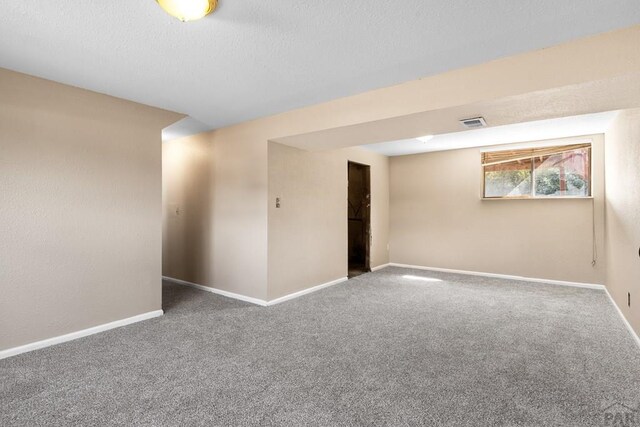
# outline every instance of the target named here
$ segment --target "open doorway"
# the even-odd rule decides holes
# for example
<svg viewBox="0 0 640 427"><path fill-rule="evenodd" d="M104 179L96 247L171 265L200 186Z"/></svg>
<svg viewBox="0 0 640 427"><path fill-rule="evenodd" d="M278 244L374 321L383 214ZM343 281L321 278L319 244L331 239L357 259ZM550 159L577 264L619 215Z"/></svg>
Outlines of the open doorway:
<svg viewBox="0 0 640 427"><path fill-rule="evenodd" d="M370 166L348 161L348 277L351 278L370 271L370 240L371 236L370 223L371 200L370 183Z"/></svg>

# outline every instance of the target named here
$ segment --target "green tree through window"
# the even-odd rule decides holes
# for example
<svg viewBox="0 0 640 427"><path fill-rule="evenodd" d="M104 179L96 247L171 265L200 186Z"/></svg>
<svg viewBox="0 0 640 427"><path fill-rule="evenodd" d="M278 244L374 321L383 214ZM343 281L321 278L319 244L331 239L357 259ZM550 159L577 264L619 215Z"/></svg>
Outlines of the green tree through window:
<svg viewBox="0 0 640 427"><path fill-rule="evenodd" d="M483 153L484 183L484 198L524 198L547 197L586 197L591 195L590 174L590 158L591 148L590 144L581 144L579 148L558 146L533 149Z"/></svg>

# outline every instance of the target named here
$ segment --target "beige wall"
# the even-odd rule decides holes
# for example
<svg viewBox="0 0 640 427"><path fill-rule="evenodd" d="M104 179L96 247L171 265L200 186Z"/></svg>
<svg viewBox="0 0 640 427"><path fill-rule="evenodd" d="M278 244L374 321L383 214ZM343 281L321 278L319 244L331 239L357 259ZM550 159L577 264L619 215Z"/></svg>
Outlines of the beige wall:
<svg viewBox="0 0 640 427"><path fill-rule="evenodd" d="M174 278L262 300L267 297L267 145L257 138L251 137L241 125L163 143L163 275Z"/></svg>
<svg viewBox="0 0 640 427"><path fill-rule="evenodd" d="M266 299L267 289L267 141L254 134L255 130L250 125L246 127L241 125L212 132L214 206L212 219L214 240L212 251L213 286L220 289L260 299Z"/></svg>
<svg viewBox="0 0 640 427"><path fill-rule="evenodd" d="M212 227L213 197L213 166L212 143L205 133L197 136L170 141L162 144L162 173L163 219L162 268L163 275L201 284L209 284L213 282L211 260L211 252L213 241Z"/></svg>
<svg viewBox="0 0 640 427"><path fill-rule="evenodd" d="M636 48L640 25L631 28L574 41L569 43L494 61L410 82L242 123L205 134L211 140L213 176L211 186L213 193L210 234L212 241L209 248L193 256L202 257L198 265L208 264L209 278L205 284L220 289L262 299L268 299L267 283L277 283L269 278L268 232L271 228L268 221L272 201L269 194L268 141L285 142L301 147L318 149L317 137L311 138L307 134L330 129L343 128L341 143L354 140L350 134L359 131L355 125L402 116L492 101L503 101L515 96L527 96L534 92L560 90L595 81L603 82L637 74L640 70L640 51ZM582 113L583 101L575 95L562 114ZM567 206L574 204L577 211L583 212L586 201L564 201ZM506 103L504 109L513 113L512 121L518 121L522 114ZM586 277L602 275L600 265L597 273L587 271ZM594 63L593 52L598 52L599 60ZM334 143L323 138L323 144ZM401 135L402 126L395 130ZM297 287L283 284L284 288Z"/></svg>
<svg viewBox="0 0 640 427"><path fill-rule="evenodd" d="M353 161L371 166L371 223L372 231L371 268L388 263L388 207L389 199L388 176L388 158L359 148L354 148L317 152L311 152L271 142L269 146L269 247L268 255L269 265L268 299L273 299L347 276L347 162ZM275 206L276 197L281 198L281 209Z"/></svg>
<svg viewBox="0 0 640 427"><path fill-rule="evenodd" d="M593 141L593 180L596 233L599 257L596 267L592 267L592 199L534 200L481 200L481 181L480 148L468 149L395 157L390 160L390 260L395 263L577 282L604 284L603 225L604 180L603 135L590 136Z"/></svg>
<svg viewBox="0 0 640 427"><path fill-rule="evenodd" d="M88 327L159 308L160 241L161 217L160 129L178 119L177 115L117 99L0 70L0 188L4 203L0 205L2 246L0 250L0 326L0 349ZM209 286L267 300L269 283L287 283L273 295L298 287L290 280L269 279L268 238L271 202L269 192L268 141L339 127L349 128L360 123L487 101L633 75L640 70L640 52L637 48L638 26L366 93L243 123L200 136L211 143L209 165L211 176L203 206L187 203L185 213L203 221L208 233L197 240L198 250L185 255L179 246L166 252L167 271L204 281ZM194 242L194 230L185 222L175 227L172 239ZM579 216L579 229L584 228L585 201L561 201ZM548 202L512 202L511 209L534 221L527 206ZM602 276L601 265L596 271L582 270L587 279ZM578 247L584 237L581 232L570 240ZM504 209L482 204L482 212ZM206 173L199 169L194 180L201 181ZM311 139L298 136L292 144ZM464 214L453 211L450 216L458 219ZM593 62L593 52L598 52L599 61ZM418 247L423 244L408 236ZM521 270L508 264L509 271ZM183 184L192 178L181 176ZM553 269L548 276L560 276ZM424 229L423 219L415 222Z"/></svg>
<svg viewBox="0 0 640 427"><path fill-rule="evenodd" d="M638 334L640 334L640 311L638 307L640 303L640 260L638 251L640 246L640 168L638 164L640 157L640 109L622 111L605 136L606 187L606 235L607 275L606 284L615 302ZM627 304L627 292L631 292L631 308Z"/></svg>
<svg viewBox="0 0 640 427"><path fill-rule="evenodd" d="M268 142L268 156L253 139L239 139L243 134L232 128L163 143L163 275L263 300L268 300L347 276L346 172L348 159L372 166L372 225L373 235L371 266L388 263L388 161L386 157L357 148L317 152L310 152ZM282 208L274 210L276 194L283 199Z"/></svg>
<svg viewBox="0 0 640 427"><path fill-rule="evenodd" d="M0 350L10 348L144 313L161 309L161 129L183 116L91 92L0 69L0 235Z"/></svg>

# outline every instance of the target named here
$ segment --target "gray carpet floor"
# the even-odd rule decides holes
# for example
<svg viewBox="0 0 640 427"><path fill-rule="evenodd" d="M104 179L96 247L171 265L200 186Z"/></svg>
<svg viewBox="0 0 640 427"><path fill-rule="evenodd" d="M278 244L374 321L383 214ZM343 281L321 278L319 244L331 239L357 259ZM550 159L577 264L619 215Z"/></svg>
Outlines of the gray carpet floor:
<svg viewBox="0 0 640 427"><path fill-rule="evenodd" d="M213 425L270 426L335 425L568 426L602 426L605 407L616 402L635 407L640 403L640 352L603 291L393 268L388 268L276 306L260 307L169 283L164 283L165 316L0 361L0 426L29 425L154 425L158 426ZM420 280L403 276L407 274L441 281Z"/></svg>

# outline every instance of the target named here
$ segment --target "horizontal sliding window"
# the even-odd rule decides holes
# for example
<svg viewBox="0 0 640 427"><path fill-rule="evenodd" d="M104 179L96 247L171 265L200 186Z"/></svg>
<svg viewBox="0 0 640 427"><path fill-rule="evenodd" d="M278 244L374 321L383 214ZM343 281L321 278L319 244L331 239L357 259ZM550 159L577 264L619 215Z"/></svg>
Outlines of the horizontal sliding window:
<svg viewBox="0 0 640 427"><path fill-rule="evenodd" d="M591 196L591 144L576 144L571 145L488 152L482 153L483 179L483 198L543 198L586 197Z"/></svg>

